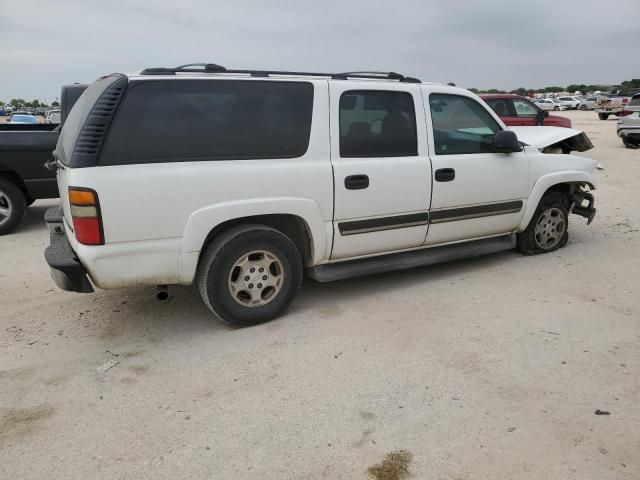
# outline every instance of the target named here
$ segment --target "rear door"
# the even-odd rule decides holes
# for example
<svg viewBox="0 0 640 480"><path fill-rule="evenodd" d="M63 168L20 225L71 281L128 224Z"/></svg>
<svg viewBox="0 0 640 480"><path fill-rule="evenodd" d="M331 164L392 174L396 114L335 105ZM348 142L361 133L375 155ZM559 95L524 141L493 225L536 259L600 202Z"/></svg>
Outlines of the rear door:
<svg viewBox="0 0 640 480"><path fill-rule="evenodd" d="M427 148L425 115L419 86L405 83L332 81L330 87L331 158L335 180L334 241L331 259L340 259L405 249L423 245L428 228L428 212L431 196L431 170Z"/></svg>
<svg viewBox="0 0 640 480"><path fill-rule="evenodd" d="M514 231L522 217L529 189L529 161L524 151L506 154L493 151L493 136L504 128L475 97L438 90L424 93L428 95L427 118L429 129L430 154L434 176L429 232L426 241L426 245L432 245L497 235Z"/></svg>

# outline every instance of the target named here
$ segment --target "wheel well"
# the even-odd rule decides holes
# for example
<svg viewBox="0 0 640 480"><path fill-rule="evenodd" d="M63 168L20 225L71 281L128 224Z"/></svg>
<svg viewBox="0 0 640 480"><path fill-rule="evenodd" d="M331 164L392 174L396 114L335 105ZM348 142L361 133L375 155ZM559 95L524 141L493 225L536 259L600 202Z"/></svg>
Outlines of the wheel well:
<svg viewBox="0 0 640 480"><path fill-rule="evenodd" d="M311 265L312 261L313 249L312 238L308 227L305 221L301 218L297 216L289 214L270 214L266 215L260 215L243 217L226 221L216 226L210 231L205 240L201 251L201 255L209 244L218 236L225 231L232 227L245 224L259 224L268 226L277 230L288 237L292 241L299 251L305 265Z"/></svg>
<svg viewBox="0 0 640 480"><path fill-rule="evenodd" d="M30 200L30 195L21 177L16 173L14 171L5 169L0 165L0 176L10 181L16 185L22 192L26 200Z"/></svg>
<svg viewBox="0 0 640 480"><path fill-rule="evenodd" d="M548 193L556 191L561 193L567 197L570 202L572 198L572 195L578 188L583 187L588 187L588 189L593 189L593 186L587 183L583 182L570 182L566 183L562 183L554 185L548 188L544 195Z"/></svg>

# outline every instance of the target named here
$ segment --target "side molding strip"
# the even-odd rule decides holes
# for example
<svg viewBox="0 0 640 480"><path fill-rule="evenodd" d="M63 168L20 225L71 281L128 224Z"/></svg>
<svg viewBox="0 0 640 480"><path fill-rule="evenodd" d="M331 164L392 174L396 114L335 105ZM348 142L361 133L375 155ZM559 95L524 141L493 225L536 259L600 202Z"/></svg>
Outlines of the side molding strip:
<svg viewBox="0 0 640 480"><path fill-rule="evenodd" d="M429 224L429 212L418 213L394 216L374 218L370 219L342 222L338 224L340 232L342 236L357 234L379 231L423 225Z"/></svg>
<svg viewBox="0 0 640 480"><path fill-rule="evenodd" d="M506 214L519 212L522 208L524 201L519 200L506 202L458 208L432 211L430 223L435 224L467 219Z"/></svg>
<svg viewBox="0 0 640 480"><path fill-rule="evenodd" d="M433 224L490 216L514 213L520 212L523 206L523 200L506 202L432 211L430 214L426 212L361 220L340 222L338 225L340 233L343 236L402 228L422 225Z"/></svg>

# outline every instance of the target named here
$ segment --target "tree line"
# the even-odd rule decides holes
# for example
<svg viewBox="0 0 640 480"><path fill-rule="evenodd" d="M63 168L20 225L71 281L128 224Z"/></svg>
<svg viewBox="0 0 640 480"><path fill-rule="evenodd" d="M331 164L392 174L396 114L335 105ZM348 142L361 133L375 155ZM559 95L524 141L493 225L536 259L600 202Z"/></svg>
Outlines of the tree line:
<svg viewBox="0 0 640 480"><path fill-rule="evenodd" d="M485 90L474 88L468 89L477 94L505 93L509 93L521 95L527 95L532 93L536 93L549 94L547 93L574 92L579 91L583 93L596 91L607 92L618 92L623 95L627 95L637 93L640 89L640 79L625 80L618 85L577 84L570 84L565 87L557 86L550 86L538 89L520 87L511 91L496 89L491 89Z"/></svg>
<svg viewBox="0 0 640 480"><path fill-rule="evenodd" d="M5 107L3 106L10 105L16 109L25 108L46 108L53 107L55 108L60 106L59 102L55 101L51 102L51 106L39 101L40 100L35 99L31 101L27 101L21 98L15 98L6 103L0 100L0 107Z"/></svg>

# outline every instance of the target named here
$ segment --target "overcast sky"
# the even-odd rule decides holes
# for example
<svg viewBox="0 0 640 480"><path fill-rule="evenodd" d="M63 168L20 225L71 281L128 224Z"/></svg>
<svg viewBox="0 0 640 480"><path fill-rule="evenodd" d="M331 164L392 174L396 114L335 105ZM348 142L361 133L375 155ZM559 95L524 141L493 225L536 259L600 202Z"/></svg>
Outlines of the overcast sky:
<svg viewBox="0 0 640 480"><path fill-rule="evenodd" d="M418 77L424 81L453 82L462 87L495 88L539 87L575 83L615 83L640 76L640 0L617 0L609 3L578 0L413 0L295 0L289 1L243 0L0 0L0 100L8 101L13 97L53 101L64 83L89 82L106 73L135 71L150 66L171 66L194 62L213 62L229 67L321 71L392 70Z"/></svg>

